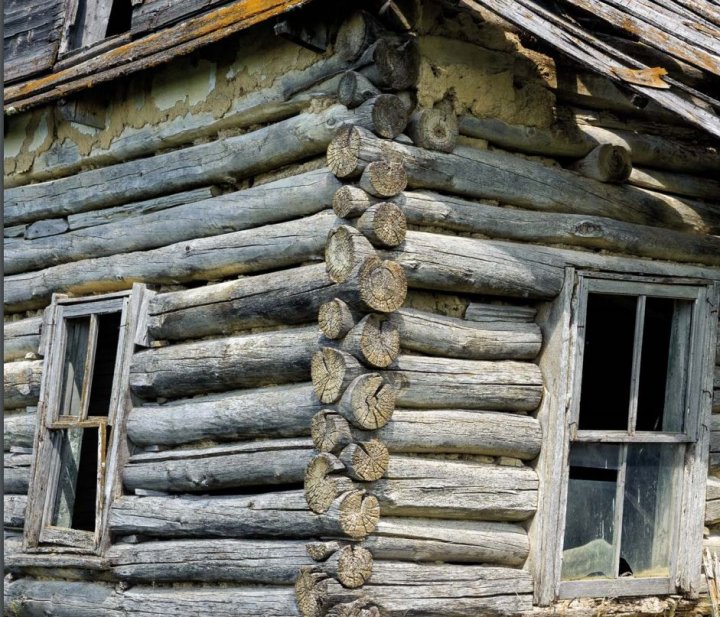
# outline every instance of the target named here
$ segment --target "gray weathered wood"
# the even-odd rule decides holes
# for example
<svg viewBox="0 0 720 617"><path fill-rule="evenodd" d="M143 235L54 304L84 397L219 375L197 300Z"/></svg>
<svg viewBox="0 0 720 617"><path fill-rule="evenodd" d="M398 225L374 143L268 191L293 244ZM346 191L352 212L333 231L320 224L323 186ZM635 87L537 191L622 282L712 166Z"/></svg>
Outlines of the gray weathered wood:
<svg viewBox="0 0 720 617"><path fill-rule="evenodd" d="M378 372L396 389L396 399L398 407L421 408L505 410L520 411L531 411L537 408L542 396L543 384L542 376L537 366L528 362L504 361L482 361L406 355L402 355L387 369Z"/></svg>
<svg viewBox="0 0 720 617"><path fill-rule="evenodd" d="M197 496L189 495L153 497L124 496L113 503L110 512L110 527L115 534L140 534L153 537L176 538L224 537L251 538L281 538L296 539L320 537L324 535L346 537L344 520L353 508L340 506L321 515L314 514L309 510L302 490L279 492L268 491L255 495L221 496Z"/></svg>
<svg viewBox="0 0 720 617"><path fill-rule="evenodd" d="M503 521L515 521L524 520L534 514L537 504L538 479L534 470L526 467L506 467L475 463L428 459L395 455L391 458L385 478L369 484L368 489L379 501L382 516L412 516L469 520Z"/></svg>
<svg viewBox="0 0 720 617"><path fill-rule="evenodd" d="M447 236L422 232L409 231L402 246L395 250L383 252L385 255L403 267L408 283L411 287L496 295L543 298L553 297L559 291L562 279L561 261L541 257L536 247L496 243L467 238L454 237L450 243ZM339 261L353 258L350 251L339 252L335 259ZM326 248L326 260L330 251L340 248L329 244Z"/></svg>
<svg viewBox="0 0 720 617"><path fill-rule="evenodd" d="M6 190L5 224L10 225L93 210L188 189L203 184L222 183L227 176L246 177L322 153L340 126L355 119L354 114L342 106L333 106L319 113L303 114L242 135L81 173L62 179ZM103 191L97 191L97 186L103 186Z"/></svg>
<svg viewBox="0 0 720 617"><path fill-rule="evenodd" d="M593 149L584 157L571 165L572 169L587 177L603 182L621 183L627 180L632 170L631 156L628 150L620 146L609 144L601 144Z"/></svg>
<svg viewBox="0 0 720 617"><path fill-rule="evenodd" d="M706 500L704 521L706 526L715 525L720 521L720 479L713 477L709 477L707 480L706 491Z"/></svg>
<svg viewBox="0 0 720 617"><path fill-rule="evenodd" d="M83 614L95 617L121 617L131 614L138 617L156 617L161 614L171 617L212 614L216 617L295 617L299 615L296 608L292 588L287 586L249 587L201 587L167 588L148 586L134 586L126 590L113 584L54 580L36 580L24 578L5 585L5 607L19 616L35 617L44 613L59 617L78 617Z"/></svg>
<svg viewBox="0 0 720 617"><path fill-rule="evenodd" d="M529 548L527 533L521 526L508 523L492 523L486 522L382 517L379 522L376 531L363 542L377 560L436 561L494 564L521 567L527 556Z"/></svg>
<svg viewBox="0 0 720 617"><path fill-rule="evenodd" d="M541 244L573 245L590 248L610 250L614 252L675 261L705 263L712 265L720 265L720 240L715 237L619 221L608 217L579 214L551 213L502 208L492 204L467 201L455 197L428 192L419 191L404 193L393 200L401 207L409 223L415 226L431 226L465 232L478 233L491 237L525 241Z"/></svg>
<svg viewBox="0 0 720 617"><path fill-rule="evenodd" d="M344 435L348 435L357 442L375 437L386 445L390 453L461 453L511 457L521 459L533 459L539 454L541 443L541 431L537 420L528 416L485 411L427 410L415 411L399 409L393 413L392 421L373 433L355 429L347 425L334 434L330 434L338 421L332 417L320 416L314 421L312 435L316 448L322 451L336 452L338 446L343 447Z"/></svg>
<svg viewBox="0 0 720 617"><path fill-rule="evenodd" d="M31 471L30 466L32 462L32 454L12 452L4 455L3 487L4 492L10 494L27 494L31 476Z"/></svg>
<svg viewBox="0 0 720 617"><path fill-rule="evenodd" d="M127 419L127 435L136 445L176 445L206 439L222 441L263 437L286 437L305 436L309 434L311 418L322 408L310 384L280 386L254 390L233 392L220 396L208 396L180 400L172 404L135 407Z"/></svg>
<svg viewBox="0 0 720 617"><path fill-rule="evenodd" d="M25 240L32 240L56 235L65 233L69 228L68 221L62 217L58 219L49 219L37 221L29 225L26 230L24 236ZM23 247L26 243L18 243ZM43 240L47 242L49 240Z"/></svg>
<svg viewBox="0 0 720 617"><path fill-rule="evenodd" d="M37 417L35 413L26 413L21 412L11 415L5 415L4 420L3 445L5 451L9 451L13 447L19 447L32 448L35 429L37 421Z"/></svg>
<svg viewBox="0 0 720 617"><path fill-rule="evenodd" d="M312 560L306 554L304 541L272 540L240 540L220 539L208 540L194 539L190 540L175 540L134 544L117 544L111 547L106 556L113 573L117 578L134 583L153 583L194 581L211 582L239 582L256 584L285 585L293 583L300 567L312 564Z"/></svg>
<svg viewBox="0 0 720 617"><path fill-rule="evenodd" d="M534 307L503 304L495 304L472 302L467 306L464 316L466 320L488 323L503 322L524 323L531 323L535 321L536 310Z"/></svg>
<svg viewBox="0 0 720 617"><path fill-rule="evenodd" d="M418 80L420 64L420 55L417 42L413 38L398 41L397 37L390 35L377 40L364 52L363 57L373 61L359 71L378 88L398 91L414 87Z"/></svg>
<svg viewBox="0 0 720 617"><path fill-rule="evenodd" d="M21 529L24 524L27 499L27 495L11 495L5 494L3 500L4 504L3 515L5 528Z"/></svg>
<svg viewBox="0 0 720 617"><path fill-rule="evenodd" d="M38 353L40 340L40 331L42 323L42 317L33 317L17 321L4 323L4 362L21 359L28 353Z"/></svg>
<svg viewBox="0 0 720 617"><path fill-rule="evenodd" d="M533 323L495 322L491 324L469 321L408 308L399 310L391 314L390 321L399 329L401 346L405 349L435 356L451 357L482 360L493 359L533 359L539 351L542 341L539 327Z"/></svg>
<svg viewBox="0 0 720 617"><path fill-rule="evenodd" d="M637 131L593 126L577 123L560 124L548 129L518 125L510 125L496 118L481 118L465 115L459 119L460 132L464 135L484 139L504 148L534 154L579 158L585 156L598 145L607 143L624 146L630 151L634 166L642 166L691 173L720 171L720 155L711 147L677 140L663 135L653 134L647 131Z"/></svg>
<svg viewBox="0 0 720 617"><path fill-rule="evenodd" d="M415 145L423 148L445 152L452 152L457 144L459 129L457 119L452 110L439 108L418 110L412 115L408 124L407 134Z"/></svg>
<svg viewBox="0 0 720 617"><path fill-rule="evenodd" d="M4 367L4 409L15 409L28 406L36 405L38 401L43 365L42 359L32 361L22 361L6 363Z"/></svg>
<svg viewBox="0 0 720 617"><path fill-rule="evenodd" d="M126 289L135 281L158 283L174 283L217 278L295 265L321 256L326 234L335 222L335 218L328 210L306 218L215 236L184 241L148 251L121 254L54 266L41 271L14 275L5 279L5 310L17 310L45 305L55 291L67 291L78 294Z"/></svg>
<svg viewBox="0 0 720 617"><path fill-rule="evenodd" d="M130 371L130 385L134 393L142 397L179 397L191 394L258 386L268 384L306 381L310 373L310 359L317 348L318 332L316 327L304 327L221 339L195 342L142 351L134 356Z"/></svg>
<svg viewBox="0 0 720 617"><path fill-rule="evenodd" d="M268 325L306 323L313 320L323 302L332 298L339 291L334 283L326 276L324 264L317 264L252 276L204 287L157 295L149 304L148 330L151 336L157 339L175 340L201 337L216 334L224 334L237 330Z"/></svg>
<svg viewBox="0 0 720 617"><path fill-rule="evenodd" d="M337 96L340 103L351 109L360 105L365 101L381 93L366 77L359 73L354 71L347 71L343 75L339 82L338 87Z"/></svg>
<svg viewBox="0 0 720 617"><path fill-rule="evenodd" d="M356 601L357 609L333 614L338 615L359 615L361 606L369 606L367 614L381 614L390 617L404 617L408 615L474 617L478 615L509 616L523 614L532 608L532 580L527 572L508 568L476 566L411 564L406 562L376 561L369 583L359 590L347 589L331 578L317 574L310 583L310 569L303 569L296 584L297 602L303 617L319 617L332 607L340 608Z"/></svg>
<svg viewBox="0 0 720 617"><path fill-rule="evenodd" d="M400 349L400 337L397 327L386 316L381 314L371 313L360 319L358 323L351 328L342 340L338 343L341 349L351 354L362 362L372 367L386 367L398 356ZM332 340L326 342L332 346Z"/></svg>
<svg viewBox="0 0 720 617"><path fill-rule="evenodd" d="M5 274L11 274L86 259L147 250L189 240L229 233L315 214L331 205L334 192L340 187L340 183L326 170L316 170L237 192L210 198L200 202L185 203L160 212L153 212L34 241L19 242L5 249ZM282 208L277 207L279 199L283 204Z"/></svg>
<svg viewBox="0 0 720 617"><path fill-rule="evenodd" d="M395 408L396 396L396 388L389 384L379 373L364 373L353 379L344 391L337 406L337 411L352 425L362 429L375 430L385 425L390 421Z"/></svg>
<svg viewBox="0 0 720 617"><path fill-rule="evenodd" d="M383 159L401 162L407 175L408 186L448 192L467 197L494 199L535 210L577 213L611 217L622 221L691 231L710 232L720 228L720 215L711 207L698 202L689 203L669 196L632 187L610 185L580 176L567 170L557 169L503 152L460 146L451 154L430 151L394 142L383 142L361 127L349 127L341 130L328 147L328 153L333 152L333 158L328 157L328 166L339 177L353 177L362 172L369 163Z"/></svg>
<svg viewBox="0 0 720 617"><path fill-rule="evenodd" d="M643 188L659 192L663 192L713 201L717 201L720 190L720 182L710 178L670 172L647 168L641 169L634 167L628 179L628 183Z"/></svg>
<svg viewBox="0 0 720 617"><path fill-rule="evenodd" d="M69 215L67 219L71 231L115 222L129 218L161 211L180 205L207 200L217 195L219 191L213 187L202 187L197 189L166 195L152 199L104 209Z"/></svg>
<svg viewBox="0 0 720 617"><path fill-rule="evenodd" d="M287 484L302 481L305 468L312 457L312 442L308 440L287 440L279 439L203 449L168 451L155 454L137 454L131 457L123 472L123 482L127 490L144 489L175 492L189 491L194 492L236 487Z"/></svg>

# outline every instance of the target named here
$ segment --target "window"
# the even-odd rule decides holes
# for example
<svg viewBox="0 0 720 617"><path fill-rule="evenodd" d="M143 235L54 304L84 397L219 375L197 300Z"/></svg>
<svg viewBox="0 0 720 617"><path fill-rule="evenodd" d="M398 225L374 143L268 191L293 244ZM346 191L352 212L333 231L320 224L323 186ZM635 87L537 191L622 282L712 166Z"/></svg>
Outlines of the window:
<svg viewBox="0 0 720 617"><path fill-rule="evenodd" d="M132 5L131 0L70 0L67 5L64 29L59 53L64 53L89 47L114 36L131 31Z"/></svg>
<svg viewBox="0 0 720 617"><path fill-rule="evenodd" d="M712 359L717 313L717 288L685 280L674 284L571 273L566 297L557 301L572 309L564 344L544 353L567 353L567 379L556 380L556 390L543 407L541 417L554 454L547 454L537 467L545 483L540 543L549 553L546 557L534 556L539 585L538 600L545 604L552 599L584 596L607 597L690 591L699 578L708 444Z"/></svg>
<svg viewBox="0 0 720 617"><path fill-rule="evenodd" d="M118 486L117 470L125 447L123 424L125 410L130 404L127 375L130 357L134 347L135 327L143 286L135 285L133 292L79 299L55 298L47 311L43 329L45 360L38 412L38 426L34 451L36 455L29 494L25 530L25 550L38 550L53 546L84 552L98 552L103 544L107 509Z"/></svg>

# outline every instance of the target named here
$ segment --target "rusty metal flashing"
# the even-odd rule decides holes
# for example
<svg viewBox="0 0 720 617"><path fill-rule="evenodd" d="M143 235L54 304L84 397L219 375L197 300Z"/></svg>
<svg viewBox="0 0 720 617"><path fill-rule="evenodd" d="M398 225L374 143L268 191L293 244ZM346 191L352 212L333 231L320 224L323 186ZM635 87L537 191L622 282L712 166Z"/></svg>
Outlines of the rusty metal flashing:
<svg viewBox="0 0 720 617"><path fill-rule="evenodd" d="M311 0L239 0L233 3L192 18L107 51L70 67L4 89L5 113L11 115L41 104L45 104L96 85L145 69L157 66L179 56L185 55L270 18L306 4Z"/></svg>

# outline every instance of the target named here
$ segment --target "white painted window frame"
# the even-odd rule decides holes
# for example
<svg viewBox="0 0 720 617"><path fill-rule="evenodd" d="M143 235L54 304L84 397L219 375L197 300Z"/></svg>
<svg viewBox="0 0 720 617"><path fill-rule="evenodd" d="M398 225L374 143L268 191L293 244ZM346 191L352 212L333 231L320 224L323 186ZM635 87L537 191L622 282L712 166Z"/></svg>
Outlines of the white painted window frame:
<svg viewBox="0 0 720 617"><path fill-rule="evenodd" d="M40 349L44 356L43 374L38 406L33 458L23 538L23 551L28 552L65 552L99 554L109 545L108 517L110 504L122 491L120 473L122 466L128 455L125 421L132 404L128 383L130 363L136 342L136 335L149 293L143 284L135 284L130 291L95 296L71 298L56 294L45 312ZM108 418L87 418L87 408L78 416L59 416L60 398L60 381L63 371L67 334L66 320L73 317L90 316L93 324L98 315L121 312L120 330ZM53 443L53 436L63 429L99 427L98 464L95 532L49 526L49 519L58 461ZM108 425L113 425L111 439L106 452L104 435Z"/></svg>
<svg viewBox="0 0 720 617"><path fill-rule="evenodd" d="M696 595L701 585L702 541L708 461L713 372L720 286L717 282L688 278L648 277L579 271L567 267L563 289L555 301L539 310L538 321L543 329L544 345L539 362L545 379L546 391L538 416L543 428L543 449L537 463L540 486L538 512L530 528L532 550L529 564L535 578L535 604L546 605L558 600L580 597L609 597L674 594ZM564 535L569 466L568 462L569 450L578 412L577 397L580 384L579 363L583 342L580 326L584 321L587 292L601 289L641 296L643 292L694 300L686 419L686 435L678 438L687 444L685 459L678 472L684 485L676 498L678 513L676 552L670 578L661 579L623 578L609 580L561 581L562 549Z"/></svg>

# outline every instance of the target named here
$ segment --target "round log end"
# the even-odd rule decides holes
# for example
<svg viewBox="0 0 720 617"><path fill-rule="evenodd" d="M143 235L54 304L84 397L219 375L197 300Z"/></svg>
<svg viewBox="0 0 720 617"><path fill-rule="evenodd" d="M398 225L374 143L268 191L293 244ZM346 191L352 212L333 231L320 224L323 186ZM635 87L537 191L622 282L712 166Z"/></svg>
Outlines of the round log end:
<svg viewBox="0 0 720 617"><path fill-rule="evenodd" d="M377 43L373 57L376 65L379 78L384 86L394 90L403 90L415 86L418 80L420 65L420 55L417 42L411 38L399 47L386 39L380 39Z"/></svg>
<svg viewBox="0 0 720 617"><path fill-rule="evenodd" d="M340 103L351 109L360 105L365 101L381 93L379 90L361 74L354 71L347 71L343 75L338 84L337 96Z"/></svg>
<svg viewBox="0 0 720 617"><path fill-rule="evenodd" d="M302 567L295 583L295 591L296 603L300 612L303 617L320 617L321 613L321 600L327 593L327 575L319 572L315 572L309 567Z"/></svg>
<svg viewBox="0 0 720 617"><path fill-rule="evenodd" d="M323 410L315 414L311 422L311 436L315 447L321 452L328 452L336 454L352 442L352 437L350 427L347 421L339 415L334 413L329 410Z"/></svg>
<svg viewBox="0 0 720 617"><path fill-rule="evenodd" d="M340 549L338 561L338 571L337 576L338 580L345 588L356 589L363 586L369 580L372 573L373 559L370 551L362 547L354 545L347 545Z"/></svg>
<svg viewBox="0 0 720 617"><path fill-rule="evenodd" d="M320 401L326 404L332 403L338 400L342 394L349 372L355 368L359 368L359 364L350 355L338 350L330 348L323 348L314 354L311 361L311 377L314 389Z"/></svg>
<svg viewBox="0 0 720 617"><path fill-rule="evenodd" d="M387 260L383 261L376 257L371 257L366 259L360 268L358 275L360 294L364 303L373 310L381 312L391 312L400 308L405 300L407 292L407 281L403 268L396 262Z"/></svg>
<svg viewBox="0 0 720 617"><path fill-rule="evenodd" d="M340 455L341 460L345 463L352 477L358 480L365 481L373 481L378 480L384 476L387 471L389 460L389 455L387 447L376 438L366 442L362 442L358 444L350 444Z"/></svg>
<svg viewBox="0 0 720 617"><path fill-rule="evenodd" d="M397 326L382 315L372 314L363 319L363 327L360 339L360 347L364 358L372 367L383 368L388 366L398 357L400 350L400 335Z"/></svg>
<svg viewBox="0 0 720 617"><path fill-rule="evenodd" d="M319 514L327 511L331 506L338 495L352 487L351 481L347 477L330 474L345 470L344 464L336 457L327 453L321 453L312 459L305 470L304 491L306 502L312 511Z"/></svg>
<svg viewBox="0 0 720 617"><path fill-rule="evenodd" d="M321 305L319 310L318 321L321 330L327 338L335 340L344 337L352 328L355 324L355 320L352 311L344 301L337 298Z"/></svg>
<svg viewBox="0 0 720 617"><path fill-rule="evenodd" d="M366 537L375 530L379 521L380 513L379 503L376 497L367 494L363 491L355 490L349 492L341 497L339 509L339 519L341 528L349 537L358 539Z"/></svg>
<svg viewBox="0 0 720 617"><path fill-rule="evenodd" d="M360 182L360 187L376 197L387 198L395 196L407 188L407 175L401 162L381 160L383 161L374 161L368 164L362 174Z"/></svg>
<svg viewBox="0 0 720 617"><path fill-rule="evenodd" d="M359 152L361 140L361 134L352 126L347 126L338 130L335 136L328 146L326 157L327 165L331 172L339 178L347 178L359 175L362 171L362 166L359 157Z"/></svg>
<svg viewBox="0 0 720 617"><path fill-rule="evenodd" d="M389 422L394 411L396 395L395 389L390 384L386 384L381 376L376 373L359 375L348 387L340 405L348 412L350 422L359 428L369 430L375 430L381 428Z"/></svg>
<svg viewBox="0 0 720 617"><path fill-rule="evenodd" d="M386 617L387 613L375 605L369 603L367 599L362 598L353 602L340 604L333 607L327 612L327 617Z"/></svg>
<svg viewBox="0 0 720 617"><path fill-rule="evenodd" d="M339 543L336 541L319 541L317 542L311 542L306 544L306 551L309 557L315 561L321 562L326 560L341 548Z"/></svg>
<svg viewBox="0 0 720 617"><path fill-rule="evenodd" d="M452 152L457 144L459 130L456 116L452 112L441 109L423 109L412 115L408 127L408 134L415 145L428 149L444 152Z"/></svg>
<svg viewBox="0 0 720 617"><path fill-rule="evenodd" d="M371 196L361 188L350 185L345 185L336 191L333 198L333 208L336 215L342 218L351 218L359 216L364 212L372 205L377 202L377 198Z"/></svg>
<svg viewBox="0 0 720 617"><path fill-rule="evenodd" d="M361 11L357 11L348 17L340 26L337 33L334 48L335 53L343 60L350 63L360 57L363 52L374 38L374 29L369 21L370 15Z"/></svg>
<svg viewBox="0 0 720 617"><path fill-rule="evenodd" d="M330 231L328 237L325 250L326 271L331 280L337 283L345 282L351 275L356 266L366 258L375 256L374 249L368 240L358 231L351 227L343 225Z"/></svg>
<svg viewBox="0 0 720 617"><path fill-rule="evenodd" d="M372 124L374 132L379 136L389 139L393 139L399 135L404 131L408 121L408 114L407 109L402 99L396 95L388 94L382 94L368 100L365 104L372 105Z"/></svg>
<svg viewBox="0 0 720 617"><path fill-rule="evenodd" d="M406 217L400 207L393 203L381 202L370 207L361 216L358 222L358 227L369 239L374 244L381 247L396 247L403 243L406 237L407 227Z"/></svg>
<svg viewBox="0 0 720 617"><path fill-rule="evenodd" d="M608 146L605 148L604 157L606 158L607 180L609 182L617 183L626 181L629 177L632 171L632 161L630 152L628 149L618 145L604 144L603 147Z"/></svg>

